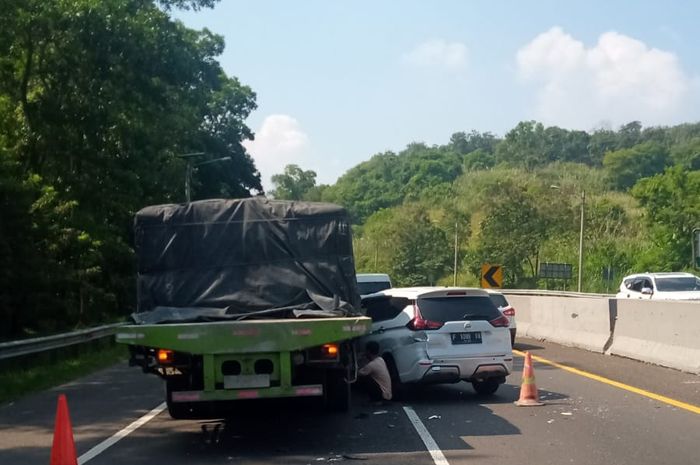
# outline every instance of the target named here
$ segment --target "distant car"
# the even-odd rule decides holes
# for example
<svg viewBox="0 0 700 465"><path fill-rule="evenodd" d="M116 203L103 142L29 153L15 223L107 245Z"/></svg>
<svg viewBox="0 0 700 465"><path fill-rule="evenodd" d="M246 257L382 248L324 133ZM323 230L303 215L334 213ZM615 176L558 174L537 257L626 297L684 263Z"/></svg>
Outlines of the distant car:
<svg viewBox="0 0 700 465"><path fill-rule="evenodd" d="M644 273L636 274L624 277L616 297L620 299L680 300L700 300L700 278L690 273L679 272L677 273Z"/></svg>
<svg viewBox="0 0 700 465"><path fill-rule="evenodd" d="M511 339L511 346L514 346L517 329L517 325L515 315L515 309L510 305L505 296L501 292L487 288L487 291L491 300L505 316L507 316L509 320L509 327Z"/></svg>
<svg viewBox="0 0 700 465"><path fill-rule="evenodd" d="M387 289L391 288L392 284L389 275L377 273L361 273L356 275L357 283L361 296L367 295Z"/></svg>
<svg viewBox="0 0 700 465"><path fill-rule="evenodd" d="M455 383L463 380L471 383L477 393L487 395L495 392L512 370L513 358L508 328L509 320L497 308L484 290L467 288L422 287L418 288L392 288L367 296L362 302L367 314L373 321L370 333L360 339L362 347L369 341L376 341L389 369L394 385L401 383Z"/></svg>

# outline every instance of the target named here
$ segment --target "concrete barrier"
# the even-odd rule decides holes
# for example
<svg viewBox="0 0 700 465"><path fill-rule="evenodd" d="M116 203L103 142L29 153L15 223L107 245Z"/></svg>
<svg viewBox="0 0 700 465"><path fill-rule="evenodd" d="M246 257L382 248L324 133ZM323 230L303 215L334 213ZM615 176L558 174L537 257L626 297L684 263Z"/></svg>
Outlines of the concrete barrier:
<svg viewBox="0 0 700 465"><path fill-rule="evenodd" d="M513 295L507 295L507 299L509 303L516 311L517 333L518 335L525 336L532 322L530 307L533 297L529 296Z"/></svg>
<svg viewBox="0 0 700 465"><path fill-rule="evenodd" d="M613 341L607 353L623 356L693 373L700 374L700 302L649 301L620 299L616 302L618 312Z"/></svg>
<svg viewBox="0 0 700 465"><path fill-rule="evenodd" d="M508 300L516 310L516 319L518 326L518 334L542 340L552 341L560 344L589 350L602 353L606 350L610 342L612 320L611 315L615 307L610 305L610 299L597 297L580 297L574 298L550 296L534 296L508 295Z"/></svg>
<svg viewBox="0 0 700 465"><path fill-rule="evenodd" d="M533 295L534 291L526 293L505 290L508 301L515 308L519 335L598 352L617 355L698 374L700 374L700 302L653 301L632 299L617 299L599 296L592 297L574 296Z"/></svg>

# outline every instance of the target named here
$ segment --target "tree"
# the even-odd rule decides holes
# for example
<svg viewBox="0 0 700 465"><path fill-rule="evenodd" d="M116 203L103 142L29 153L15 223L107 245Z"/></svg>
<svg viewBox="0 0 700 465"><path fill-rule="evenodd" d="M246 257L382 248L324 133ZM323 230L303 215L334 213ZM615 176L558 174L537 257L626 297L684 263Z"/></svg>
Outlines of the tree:
<svg viewBox="0 0 700 465"><path fill-rule="evenodd" d="M315 181L317 175L315 171L310 170L306 171L301 169L297 164L290 164L285 167L283 174L277 174L272 176L272 182L276 187L271 193L276 199L299 200L304 198L306 194L316 187Z"/></svg>
<svg viewBox="0 0 700 465"><path fill-rule="evenodd" d="M642 142L642 124L638 121L633 121L620 127L617 133L617 148L618 150L632 147Z"/></svg>
<svg viewBox="0 0 700 465"><path fill-rule="evenodd" d="M357 271L368 272L388 272L391 267L391 261L396 249L395 238L403 225L400 216L401 208L393 208L391 209L381 209L370 216L361 228L357 228L355 236L356 244L355 250L356 264Z"/></svg>
<svg viewBox="0 0 700 465"><path fill-rule="evenodd" d="M593 166L602 166L603 158L607 152L617 149L617 136L614 131L607 129L598 129L591 134L588 146L588 150Z"/></svg>
<svg viewBox="0 0 700 465"><path fill-rule="evenodd" d="M14 205L2 203L2 247L12 247L13 254L0 253L0 268L32 270L32 274L17 273L10 286L0 288L1 313L17 323L9 330L17 335L21 330L48 331L106 319L108 314L127 313L133 304L133 253L130 246L130 228L134 212L147 204L181 201L185 167L178 154L204 150L210 158L229 157L232 162L214 171L202 168L194 184L195 198L225 195L248 196L251 190L262 190L256 168L240 143L253 135L243 122L255 106L255 93L226 75L215 58L223 52L223 39L207 30L193 31L169 16L168 9L212 7L216 0L122 0L51 2L36 0L8 1L0 18L0 177L7 195L19 199Z"/></svg>
<svg viewBox="0 0 700 465"><path fill-rule="evenodd" d="M662 172L669 162L669 158L668 151L663 147L655 143L647 142L628 149L623 149L607 153L603 160L603 165L607 175L613 187L619 190L625 190L630 188L639 180Z"/></svg>
<svg viewBox="0 0 700 465"><path fill-rule="evenodd" d="M489 153L482 149L477 149L463 156L464 171L478 171L488 169L494 166L495 160L493 154Z"/></svg>
<svg viewBox="0 0 700 465"><path fill-rule="evenodd" d="M449 147L429 147L421 143L412 143L404 150L398 154L390 152L375 155L368 161L361 163L347 172L336 183L324 192L324 200L338 203L347 207L352 214L354 222L361 222L378 210L398 205L405 201L414 201L420 198L424 189L429 189L436 184L454 181L462 173L462 162L460 156Z"/></svg>
<svg viewBox="0 0 700 465"><path fill-rule="evenodd" d="M516 285L523 282L527 274L522 267L527 264L531 278L536 276L539 262L539 252L542 244L550 233L548 222L540 213L534 201L523 188L512 184L504 184L492 190L490 207L480 225L478 241L473 257L477 262L472 265L475 272L480 263L495 263L504 265L508 285Z"/></svg>
<svg viewBox="0 0 700 465"><path fill-rule="evenodd" d="M455 133L450 137L449 146L454 152L463 155L478 150L482 150L488 153L493 153L498 142L498 139L491 132L480 133L476 131L471 131L470 133L460 132Z"/></svg>
<svg viewBox="0 0 700 465"><path fill-rule="evenodd" d="M497 146L496 155L496 160L510 165L531 169L544 163L544 126L540 123L533 121L520 122L517 126L507 133L503 141Z"/></svg>
<svg viewBox="0 0 700 465"><path fill-rule="evenodd" d="M662 174L640 180L632 190L632 195L637 198L645 210L646 221L651 228L651 237L660 253L655 253L656 263L653 263L655 269L673 271L689 266L690 260L692 230L697 227L700 216L700 171L687 171L681 166L676 166L668 169Z"/></svg>
<svg viewBox="0 0 700 465"><path fill-rule="evenodd" d="M700 137L697 137L673 146L670 154L674 164L681 166L686 169L691 170L700 170Z"/></svg>
<svg viewBox="0 0 700 465"><path fill-rule="evenodd" d="M445 272L449 265L451 256L451 248L444 232L432 224L426 213L421 209L406 208L397 218L401 220L402 227L395 229L395 236L391 238L394 245L395 251L390 263L391 276L400 286L434 285Z"/></svg>

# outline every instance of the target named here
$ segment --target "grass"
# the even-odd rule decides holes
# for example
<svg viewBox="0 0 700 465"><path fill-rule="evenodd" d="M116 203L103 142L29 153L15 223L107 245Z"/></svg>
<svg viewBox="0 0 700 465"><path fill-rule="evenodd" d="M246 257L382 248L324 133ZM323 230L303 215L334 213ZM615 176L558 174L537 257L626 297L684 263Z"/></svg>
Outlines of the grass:
<svg viewBox="0 0 700 465"><path fill-rule="evenodd" d="M41 391L79 378L103 368L108 367L129 357L127 346L110 341L106 344L96 340L94 343L77 345L47 354L43 353L33 358L20 360L10 359L6 366L0 367L0 405L16 400L31 393Z"/></svg>

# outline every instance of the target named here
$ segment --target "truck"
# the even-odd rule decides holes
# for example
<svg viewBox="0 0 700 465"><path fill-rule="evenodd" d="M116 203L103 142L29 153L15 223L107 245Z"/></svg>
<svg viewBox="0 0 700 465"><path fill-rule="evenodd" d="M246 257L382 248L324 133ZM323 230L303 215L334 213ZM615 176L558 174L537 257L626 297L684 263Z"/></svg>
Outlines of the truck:
<svg viewBox="0 0 700 465"><path fill-rule="evenodd" d="M357 338L370 331L371 319L363 315L356 280L350 227L346 210L329 203L271 200L261 196L244 199L219 199L145 207L134 215L134 244L137 260L137 304L128 324L119 328L115 341L129 345L130 364L164 379L167 408L174 419L217 418L238 401L275 398L317 397L332 411L348 411L350 404L350 384L357 378Z"/></svg>

